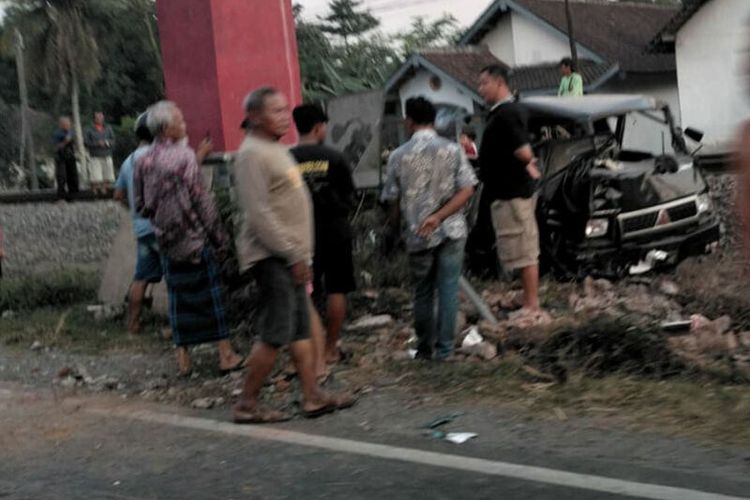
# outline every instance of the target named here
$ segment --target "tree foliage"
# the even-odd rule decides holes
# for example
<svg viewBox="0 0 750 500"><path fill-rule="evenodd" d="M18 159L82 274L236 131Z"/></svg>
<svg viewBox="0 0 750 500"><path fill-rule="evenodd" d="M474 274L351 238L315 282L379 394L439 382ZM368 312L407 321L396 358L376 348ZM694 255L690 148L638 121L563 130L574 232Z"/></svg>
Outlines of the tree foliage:
<svg viewBox="0 0 750 500"><path fill-rule="evenodd" d="M124 116L135 114L163 96L164 86L157 34L155 0L9 0L6 15L0 28L0 40L4 57L0 62L0 96L8 103L18 103L17 82L12 54L12 31L18 26L26 40L30 74L30 98L32 107L58 114L70 113L70 103L59 96L67 94L70 71L62 71L67 66L81 71L81 110L87 118L95 110L103 110L110 120L117 122ZM55 17L54 13L64 8L71 9L70 13ZM78 19L74 24L66 21L71 15Z"/></svg>
<svg viewBox="0 0 750 500"><path fill-rule="evenodd" d="M424 48L445 45L450 45L456 41L460 35L459 25L457 19L453 16L449 14L444 14L443 16L433 21L429 21L422 17L415 17L412 21L410 28L406 31L399 34L400 53L403 58L407 58L410 54L419 49Z"/></svg>
<svg viewBox="0 0 750 500"><path fill-rule="evenodd" d="M362 8L362 0L331 0L329 4L330 13L321 19L324 22L320 25L320 29L325 33L340 37L344 41L344 45L348 48L350 39L360 37L376 28L380 25L380 21L371 14L370 11Z"/></svg>
<svg viewBox="0 0 750 500"><path fill-rule="evenodd" d="M348 93L380 88L401 62L417 49L432 46L450 44L458 35L458 22L448 14L431 22L423 18L414 18L410 29L389 37L384 35L378 30L379 22L367 9L363 8L361 0L330 0L329 13L315 21L305 19L300 4L294 7L304 99L314 101Z"/></svg>

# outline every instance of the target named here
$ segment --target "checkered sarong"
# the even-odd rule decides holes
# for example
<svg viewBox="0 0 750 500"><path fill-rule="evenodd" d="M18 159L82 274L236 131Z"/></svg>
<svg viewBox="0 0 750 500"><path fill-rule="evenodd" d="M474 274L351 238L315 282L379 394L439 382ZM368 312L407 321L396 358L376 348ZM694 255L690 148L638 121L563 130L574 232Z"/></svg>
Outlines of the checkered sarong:
<svg viewBox="0 0 750 500"><path fill-rule="evenodd" d="M163 269L168 289L169 299L169 317L175 345L184 346L217 341L229 337L222 294L219 266L211 250L206 248L202 251L200 263L182 262L175 261L166 256L162 256Z"/></svg>

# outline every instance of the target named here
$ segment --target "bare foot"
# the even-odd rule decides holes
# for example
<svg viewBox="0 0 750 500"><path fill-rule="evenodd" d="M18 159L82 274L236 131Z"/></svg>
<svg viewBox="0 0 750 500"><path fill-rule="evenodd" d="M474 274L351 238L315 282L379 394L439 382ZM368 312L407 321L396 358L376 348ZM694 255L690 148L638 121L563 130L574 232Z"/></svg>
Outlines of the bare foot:
<svg viewBox="0 0 750 500"><path fill-rule="evenodd" d="M340 351L337 347L336 349L332 350L327 350L325 354L325 360L327 364L335 364L339 363L342 359Z"/></svg>
<svg viewBox="0 0 750 500"><path fill-rule="evenodd" d="M319 371L316 374L316 380L318 385L320 386L325 385L326 381L327 383L331 376L331 369L327 367Z"/></svg>
<svg viewBox="0 0 750 500"><path fill-rule="evenodd" d="M136 319L131 319L128 324L128 333L133 336L138 336L141 332L141 326L140 322Z"/></svg>
<svg viewBox="0 0 750 500"><path fill-rule="evenodd" d="M178 347L177 352L177 360L179 371L179 376L187 376L191 374L192 370L192 362L190 354L187 348L183 347Z"/></svg>

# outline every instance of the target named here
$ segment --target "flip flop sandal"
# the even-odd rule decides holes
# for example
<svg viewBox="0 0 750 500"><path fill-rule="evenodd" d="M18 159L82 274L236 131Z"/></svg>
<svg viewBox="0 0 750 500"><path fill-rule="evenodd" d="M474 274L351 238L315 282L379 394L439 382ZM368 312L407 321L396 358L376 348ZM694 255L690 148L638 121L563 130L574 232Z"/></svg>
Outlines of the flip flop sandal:
<svg viewBox="0 0 750 500"><path fill-rule="evenodd" d="M243 369L245 366L247 359L248 358L242 358L237 364L230 368L226 369L221 369L219 370L221 375L226 375L232 372L238 371Z"/></svg>
<svg viewBox="0 0 750 500"><path fill-rule="evenodd" d="M251 411L233 409L233 421L237 424L260 424L285 422L291 420L291 416L280 411L264 407L257 407Z"/></svg>
<svg viewBox="0 0 750 500"><path fill-rule="evenodd" d="M312 419L317 418L321 416L335 412L339 407L336 401L331 401L323 406L317 409L308 411L304 410L302 412L303 417L308 419Z"/></svg>
<svg viewBox="0 0 750 500"><path fill-rule="evenodd" d="M346 393L347 394L341 394L335 398L337 406L339 410L353 407L356 403L357 399L354 395Z"/></svg>

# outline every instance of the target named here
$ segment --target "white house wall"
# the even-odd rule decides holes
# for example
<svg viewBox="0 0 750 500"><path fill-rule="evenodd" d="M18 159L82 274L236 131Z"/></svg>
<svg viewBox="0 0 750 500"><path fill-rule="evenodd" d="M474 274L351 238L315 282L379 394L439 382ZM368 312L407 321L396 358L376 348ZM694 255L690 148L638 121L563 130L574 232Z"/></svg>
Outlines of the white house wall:
<svg viewBox="0 0 750 500"><path fill-rule="evenodd" d="M570 56L570 47L568 41L556 32L545 28L521 15L512 13L513 40L515 49L515 66L524 66L550 62L559 62L562 58Z"/></svg>
<svg viewBox="0 0 750 500"><path fill-rule="evenodd" d="M422 96L430 100L435 104L446 104L456 106L464 109L471 114L474 110L473 99L455 84L443 78L440 90L435 91L431 89L429 81L432 74L426 70L421 69L409 80L400 87L399 92L402 108L405 109L405 103L408 98Z"/></svg>
<svg viewBox="0 0 750 500"><path fill-rule="evenodd" d="M748 37L745 24L750 16L750 0L712 0L704 5L680 30L676 39L676 52L681 108L685 123L700 129L706 133L704 140L707 149L724 150L732 140L740 123L749 116L747 83L743 81Z"/></svg>
<svg viewBox="0 0 750 500"><path fill-rule="evenodd" d="M541 63L558 63L562 58L570 56L570 46L567 38L553 28L531 20L522 15L513 12L504 15L493 29L480 41L479 45L486 45L493 54L499 59L512 67L534 65ZM589 51L579 46L579 56L589 58L594 57Z"/></svg>
<svg viewBox="0 0 750 500"><path fill-rule="evenodd" d="M514 40L512 26L511 15L503 15L495 28L490 31L480 42L479 45L486 45L489 49L491 53L501 61L510 66L516 66L516 56L514 46Z"/></svg>
<svg viewBox="0 0 750 500"><path fill-rule="evenodd" d="M596 93L612 93L641 94L654 97L668 104L678 125L683 123L680 112L680 98L677 85L677 79L675 73L653 74L637 74L631 73L623 80L616 77L606 84L598 89ZM634 115L629 118L626 128L629 132L624 139L624 148L629 149L640 149L644 148L649 151L660 151L662 143L661 133L654 133L662 130L648 119ZM665 141L667 153L671 151L670 140L667 135ZM695 124L688 123L685 125L690 126Z"/></svg>

